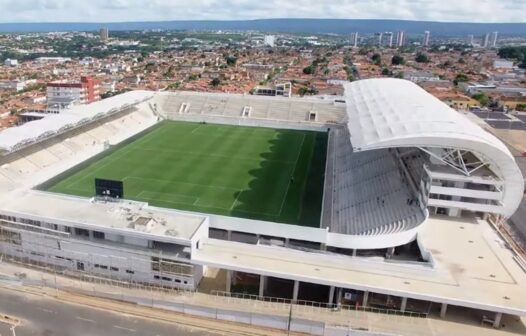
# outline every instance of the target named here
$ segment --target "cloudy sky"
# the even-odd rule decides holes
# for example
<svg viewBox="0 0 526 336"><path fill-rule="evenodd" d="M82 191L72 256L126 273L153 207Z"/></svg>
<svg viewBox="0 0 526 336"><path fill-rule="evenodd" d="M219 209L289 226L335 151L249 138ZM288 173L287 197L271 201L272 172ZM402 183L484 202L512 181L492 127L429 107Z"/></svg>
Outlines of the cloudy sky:
<svg viewBox="0 0 526 336"><path fill-rule="evenodd" d="M60 21L93 22L167 20L217 19L221 20L271 18L311 18L402 19L473 22L526 22L526 0L263 0L94 0L0 0L0 22L56 22Z"/></svg>

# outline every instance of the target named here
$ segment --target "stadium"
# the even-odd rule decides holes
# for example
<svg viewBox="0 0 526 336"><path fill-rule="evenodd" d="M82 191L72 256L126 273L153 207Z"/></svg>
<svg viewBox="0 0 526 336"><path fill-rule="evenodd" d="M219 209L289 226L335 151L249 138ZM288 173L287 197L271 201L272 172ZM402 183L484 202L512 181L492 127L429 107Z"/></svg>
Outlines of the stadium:
<svg viewBox="0 0 526 336"><path fill-rule="evenodd" d="M493 325L499 327L503 315L526 316L526 303L522 298L526 285L525 262L505 245L491 225L509 218L517 208L524 194L524 179L510 151L500 140L409 81L394 79L368 79L345 84L345 96L341 99L266 97L210 93L133 91L0 132L0 187L2 191L0 210L0 251L5 258L53 266L68 272L87 273L119 280L199 291L201 282L214 270L224 275L216 291L228 294L241 290L262 297L280 297L296 302L307 300L333 305L354 305L386 307L429 314L435 309L444 318L449 305L494 314ZM96 180L105 180L107 188L96 184Z"/></svg>

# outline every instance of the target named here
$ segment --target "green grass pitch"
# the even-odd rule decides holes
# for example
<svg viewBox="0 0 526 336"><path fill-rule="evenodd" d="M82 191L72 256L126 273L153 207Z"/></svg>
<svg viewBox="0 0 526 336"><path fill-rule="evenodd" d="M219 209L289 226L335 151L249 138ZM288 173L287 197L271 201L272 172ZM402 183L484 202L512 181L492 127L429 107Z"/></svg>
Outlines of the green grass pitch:
<svg viewBox="0 0 526 336"><path fill-rule="evenodd" d="M327 133L317 132L166 121L132 142L110 149L108 154L73 169L55 181L51 181L44 189L54 192L90 197L94 195L94 178L123 180L125 198L147 202L154 206L317 227L320 221L327 142Z"/></svg>

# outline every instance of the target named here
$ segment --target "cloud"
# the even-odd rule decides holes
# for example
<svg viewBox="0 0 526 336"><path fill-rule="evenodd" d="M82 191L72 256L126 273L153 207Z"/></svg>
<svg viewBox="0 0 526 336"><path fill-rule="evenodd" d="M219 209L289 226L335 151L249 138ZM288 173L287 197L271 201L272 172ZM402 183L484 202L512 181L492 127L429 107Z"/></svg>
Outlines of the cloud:
<svg viewBox="0 0 526 336"><path fill-rule="evenodd" d="M441 21L480 22L526 22L526 0L520 0L315 0L299 0L289 1L267 0L263 1L245 0L99 0L83 1L61 0L0 0L0 22L56 22L60 21L93 22L170 20L232 20L271 18L342 18L365 19L399 19Z"/></svg>

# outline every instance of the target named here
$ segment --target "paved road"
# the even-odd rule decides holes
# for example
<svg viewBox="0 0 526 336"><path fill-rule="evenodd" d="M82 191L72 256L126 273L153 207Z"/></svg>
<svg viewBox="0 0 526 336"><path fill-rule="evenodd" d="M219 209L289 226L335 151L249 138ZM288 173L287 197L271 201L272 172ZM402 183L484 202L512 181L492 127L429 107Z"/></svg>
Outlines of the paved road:
<svg viewBox="0 0 526 336"><path fill-rule="evenodd" d="M126 335L177 336L204 336L215 335L199 331L193 331L181 326L113 313L88 307L73 305L34 295L0 289L0 312L23 320L23 324L15 329L17 336L122 336ZM6 324L0 323L0 336L12 336L11 332Z"/></svg>

